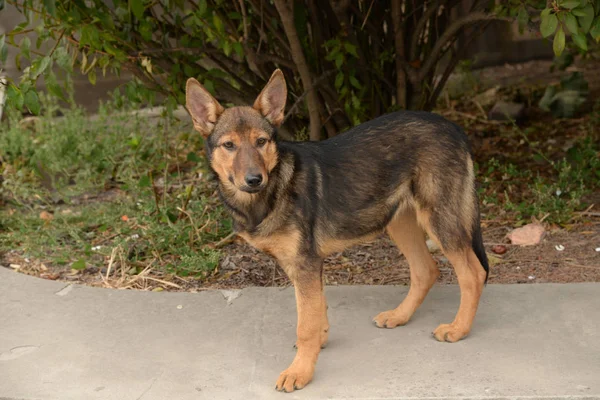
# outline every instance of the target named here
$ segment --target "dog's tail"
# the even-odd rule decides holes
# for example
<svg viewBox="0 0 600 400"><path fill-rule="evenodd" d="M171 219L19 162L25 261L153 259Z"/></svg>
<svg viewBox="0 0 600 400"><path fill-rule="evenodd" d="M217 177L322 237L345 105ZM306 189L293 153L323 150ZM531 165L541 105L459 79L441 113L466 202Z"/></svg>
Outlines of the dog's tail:
<svg viewBox="0 0 600 400"><path fill-rule="evenodd" d="M479 218L477 218L473 228L472 243L472 248L475 254L486 272L485 284L487 283L489 272L489 264L487 256L485 250L483 242L483 238Z"/></svg>

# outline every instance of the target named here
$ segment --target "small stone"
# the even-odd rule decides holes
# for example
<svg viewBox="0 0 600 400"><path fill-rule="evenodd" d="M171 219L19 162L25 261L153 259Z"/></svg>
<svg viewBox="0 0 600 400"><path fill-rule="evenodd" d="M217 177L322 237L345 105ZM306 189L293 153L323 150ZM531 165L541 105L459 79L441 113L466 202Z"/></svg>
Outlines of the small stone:
<svg viewBox="0 0 600 400"><path fill-rule="evenodd" d="M540 243L545 233L545 229L541 224L537 223L532 223L516 229L510 232L507 236L511 243L515 245L526 246L535 245Z"/></svg>
<svg viewBox="0 0 600 400"><path fill-rule="evenodd" d="M177 307L176 308L180 310L184 307L181 305L177 305Z"/></svg>
<svg viewBox="0 0 600 400"><path fill-rule="evenodd" d="M564 246L559 244L560 245L556 245L555 248L558 251L564 251L565 249L565 247Z"/></svg>
<svg viewBox="0 0 600 400"><path fill-rule="evenodd" d="M600 252L600 247L598 247L596 248L595 249L596 252Z"/></svg>
<svg viewBox="0 0 600 400"><path fill-rule="evenodd" d="M500 254L505 254L507 251L507 247L503 245L496 245L492 247L492 251L497 254L502 255Z"/></svg>
<svg viewBox="0 0 600 400"><path fill-rule="evenodd" d="M535 276L531 275L529 276L528 277L529 280L534 280L535 278Z"/></svg>
<svg viewBox="0 0 600 400"><path fill-rule="evenodd" d="M479 103L481 106L486 107L491 106L494 102L496 100L498 92L498 87L494 87L489 89L484 92L477 95L473 98L473 101Z"/></svg>
<svg viewBox="0 0 600 400"><path fill-rule="evenodd" d="M495 120L502 121L513 120L517 121L522 119L524 114L525 106L524 104L514 103L510 102L498 101L491 109L488 115L488 120Z"/></svg>

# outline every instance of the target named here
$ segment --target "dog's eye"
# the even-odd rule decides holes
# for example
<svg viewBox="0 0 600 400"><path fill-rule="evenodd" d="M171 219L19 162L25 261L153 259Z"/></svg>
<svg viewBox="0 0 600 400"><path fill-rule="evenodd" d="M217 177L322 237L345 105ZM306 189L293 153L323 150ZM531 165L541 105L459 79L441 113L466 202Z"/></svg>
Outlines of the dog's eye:
<svg viewBox="0 0 600 400"><path fill-rule="evenodd" d="M223 145L226 149L233 149L234 147L234 143L230 141L226 141L228 142L224 142Z"/></svg>
<svg viewBox="0 0 600 400"><path fill-rule="evenodd" d="M256 143L258 147L261 147L265 145L267 141L267 139L265 138L259 138Z"/></svg>

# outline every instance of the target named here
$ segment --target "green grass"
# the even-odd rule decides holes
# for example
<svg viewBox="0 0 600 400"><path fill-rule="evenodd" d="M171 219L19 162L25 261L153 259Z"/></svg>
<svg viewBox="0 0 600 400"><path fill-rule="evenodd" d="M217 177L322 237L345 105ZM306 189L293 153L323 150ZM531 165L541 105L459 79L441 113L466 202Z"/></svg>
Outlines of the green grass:
<svg viewBox="0 0 600 400"><path fill-rule="evenodd" d="M534 143L529 143L533 159L538 160L544 167L537 170L506 161L501 162L493 157L478 167L481 184L479 191L484 207L488 212L487 219L497 218L502 213L505 219L516 220L517 224L526 223L533 217L552 223L565 224L572 220L575 212L588 206L583 199L589 194L600 189L600 145L587 134L573 143L564 156L555 160L551 159ZM515 126L514 130L521 134L520 129Z"/></svg>
<svg viewBox="0 0 600 400"><path fill-rule="evenodd" d="M207 178L200 136L193 134L191 129L166 118L153 125L144 119L120 114L109 105L103 105L98 118L92 121L79 110L67 110L64 117L52 119L42 115L34 130L21 126L14 116L0 128L0 156L3 162L0 168L4 181L0 189L0 200L5 203L0 212L0 253L13 250L46 263L77 268L104 267L111 257L117 257L122 266L131 273L139 272L148 265L166 272L184 276L207 276L217 265L221 253L211 245L231 233L230 220L224 213ZM39 216L44 211L54 216L51 220ZM51 104L45 104L49 114L56 110Z"/></svg>

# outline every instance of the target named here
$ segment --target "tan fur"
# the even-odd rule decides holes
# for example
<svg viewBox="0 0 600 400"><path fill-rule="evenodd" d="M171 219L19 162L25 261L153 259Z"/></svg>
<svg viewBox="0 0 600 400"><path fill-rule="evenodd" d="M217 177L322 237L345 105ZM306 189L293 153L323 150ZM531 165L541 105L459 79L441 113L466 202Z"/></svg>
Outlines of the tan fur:
<svg viewBox="0 0 600 400"><path fill-rule="evenodd" d="M328 327L324 313L326 306L323 290L323 284L321 278L313 274L295 275L294 283L298 315L297 330L297 353L291 365L279 375L276 385L277 390L289 392L302 388L312 380L322 341L322 334Z"/></svg>
<svg viewBox="0 0 600 400"><path fill-rule="evenodd" d="M275 257L290 279L294 281L298 271L298 254L300 242L300 234L297 230L289 229L291 230L278 232L265 236L250 235L242 231L239 235L254 247L262 251Z"/></svg>
<svg viewBox="0 0 600 400"><path fill-rule="evenodd" d="M442 324L435 329L434 336L438 341L455 342L465 337L469 334L478 306L484 284L485 276L477 258L471 249L465 249L464 251L444 253L453 266L458 279L461 293L461 297L459 309L453 322L449 324Z"/></svg>
<svg viewBox="0 0 600 400"><path fill-rule="evenodd" d="M406 324L420 305L439 275L439 271L426 245L424 231L418 224L414 210L409 209L397 214L387 227L388 233L408 261L410 269L410 289L405 299L396 309L382 312L373 319L377 327L393 328L397 326Z"/></svg>
<svg viewBox="0 0 600 400"><path fill-rule="evenodd" d="M331 254L336 252L340 252L353 245L367 242L375 240L381 233L375 233L363 237L351 239L347 240L329 237L322 239L322 241L319 241L319 255L325 257Z"/></svg>

